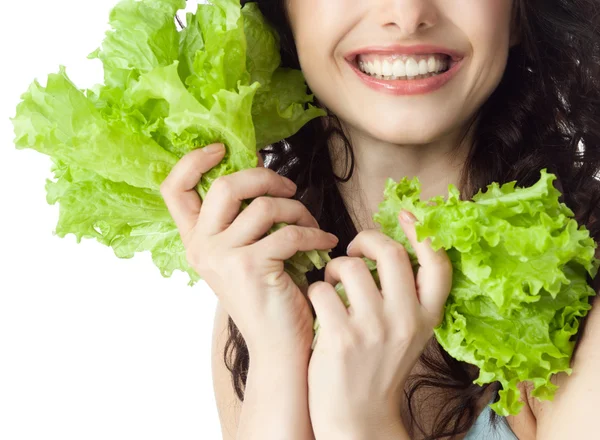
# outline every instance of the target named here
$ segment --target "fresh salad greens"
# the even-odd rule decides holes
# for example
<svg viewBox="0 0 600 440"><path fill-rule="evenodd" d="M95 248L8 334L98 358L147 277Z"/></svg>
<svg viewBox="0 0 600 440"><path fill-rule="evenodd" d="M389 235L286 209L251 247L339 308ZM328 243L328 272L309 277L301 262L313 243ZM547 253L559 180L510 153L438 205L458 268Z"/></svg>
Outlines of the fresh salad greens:
<svg viewBox="0 0 600 440"><path fill-rule="evenodd" d="M218 176L257 166L257 150L293 134L309 121L326 113L311 104L302 72L280 67L279 38L252 2L241 8L238 0L212 0L212 4L199 4L195 14L186 14L187 27L179 32L175 25L175 13L186 5L184 0L121 0L110 13L110 27L103 44L88 57L100 59L104 68L104 83L82 91L70 81L62 64L58 73L49 75L45 88L35 80L23 95L13 120L17 149L31 148L52 157L54 178L46 183L48 204L59 203L60 213L55 235L93 238L112 248L119 258L131 258L136 252L149 251L162 276L170 276L175 269L189 273L191 286L200 278L188 264L178 232L158 189L174 165L187 152L215 142L224 142L227 152L222 162L203 177L197 188L202 198ZM560 194L552 184L555 177L542 169L540 182L529 188L515 188L515 183L493 184L469 201L461 201L459 191L450 184L448 197L421 201L419 179L386 182L385 198L374 217L384 233L405 245L417 271L418 261L396 217L403 207L416 215L418 240L431 236L434 249L445 248L454 266L453 285L441 325L434 330L439 343L454 357L480 367L479 385L499 380L503 388L493 409L502 416L520 411L518 382L532 381L534 397L552 399L556 388L549 380L554 373L570 372L569 364L580 319L589 311L588 298L594 294L585 277L596 275L600 263L594 256L596 245L584 227L578 227L571 210L558 200ZM306 284L306 272L331 260L326 251L299 252L284 265L296 284ZM348 301L341 283L335 289L348 307ZM376 262L365 259L377 282ZM315 320L316 340L320 325ZM271 232L285 225L280 223Z"/></svg>
<svg viewBox="0 0 600 440"><path fill-rule="evenodd" d="M201 278L187 263L181 238L158 189L179 158L190 151L218 141L226 145L226 154L221 163L204 175L197 189L203 198L212 183L219 176L258 165L257 150L295 133L308 121L326 113L313 105L301 71L280 67L279 36L266 22L255 3L249 3L242 9L238 0L213 0L211 4L199 4L195 14L187 13L185 30L177 31L175 13L185 6L185 0L122 0L110 12L110 27L100 48L87 57L101 60L104 70L104 84L85 90L78 89L68 78L64 66L60 66L59 73L49 75L44 88L36 80L22 96L13 119L17 149L31 148L52 157L54 179L46 182L48 204L59 203L59 220L54 233L61 237L72 232L77 238L93 238L111 247L119 258L131 258L136 252L151 251L153 261L163 276L170 276L175 269L188 272L191 286ZM299 252L285 263L285 268L297 284L306 284L305 273L314 266L321 268L330 258L326 251ZM285 225L281 223L274 226L271 232Z"/></svg>
<svg viewBox="0 0 600 440"><path fill-rule="evenodd" d="M560 193L552 183L556 177L542 169L540 181L528 188L515 187L515 182L489 185L484 193L481 189L470 201L460 199L460 192L450 184L447 197L438 196L425 201L420 200L419 178L387 181L383 200L373 217L385 234L403 244L408 251L415 273L418 268L417 258L396 217L402 208L416 215L417 240L421 241L430 236L434 250L445 249L453 265L453 284L445 309L442 323L434 330L437 340L451 356L479 367L481 372L475 383L484 384L499 381L502 385L499 400L491 408L500 415L518 414L522 406L517 385L524 381L531 381L534 388L531 395L541 399L552 400L557 387L551 381L551 375L561 372L571 373L570 363L580 319L589 311L588 297L596 294L585 278L596 276L600 262L595 256L596 244L584 226L578 227L574 214L564 203L559 202ZM342 285L338 284L335 289L348 307L348 300ZM376 263L365 258L377 282ZM316 320L315 327L317 338L319 326Z"/></svg>

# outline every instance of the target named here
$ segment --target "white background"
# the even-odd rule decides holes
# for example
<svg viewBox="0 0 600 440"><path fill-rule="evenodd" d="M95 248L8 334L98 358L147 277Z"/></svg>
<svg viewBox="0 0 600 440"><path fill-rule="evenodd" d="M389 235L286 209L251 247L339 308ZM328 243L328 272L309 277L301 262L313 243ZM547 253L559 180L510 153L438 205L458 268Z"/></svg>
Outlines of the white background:
<svg viewBox="0 0 600 440"><path fill-rule="evenodd" d="M118 0L30 0L3 2L0 32L0 440L43 439L80 440L221 439L213 392L210 361L211 336L216 297L203 281L189 288L187 275L176 271L172 278L163 278L146 251L128 260L118 259L110 248L88 238L77 244L73 234L60 239L52 234L58 218L58 204L50 207L45 200L44 180L51 177L49 158L33 150L16 150L11 121L20 96L36 77L45 86L47 74L58 72L58 64L65 65L69 76L80 89L103 81L100 61L85 59L99 45L108 27L108 12ZM196 1L190 0L187 10L195 11Z"/></svg>

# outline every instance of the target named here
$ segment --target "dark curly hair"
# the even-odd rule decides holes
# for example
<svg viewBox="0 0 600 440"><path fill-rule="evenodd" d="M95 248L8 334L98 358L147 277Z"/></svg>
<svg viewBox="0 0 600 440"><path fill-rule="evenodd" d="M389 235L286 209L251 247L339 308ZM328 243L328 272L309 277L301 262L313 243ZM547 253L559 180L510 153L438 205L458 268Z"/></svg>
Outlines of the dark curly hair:
<svg viewBox="0 0 600 440"><path fill-rule="evenodd" d="M542 167L557 176L556 184L562 193L562 200L574 211L576 220L587 227L597 243L600 238L599 209L600 185L596 177L600 167L600 71L600 1L593 0L514 0L514 15L520 34L520 43L510 49L507 65L501 82L477 113L473 144L463 170L459 187L463 199L468 200L480 189L495 181L502 183L515 180L519 186L530 186L538 180ZM318 221L322 229L336 234L340 240L330 256L345 255L346 246L357 233L336 184L349 181L354 169L354 154L350 143L341 130L338 118L326 109L328 116L310 121L295 134L262 150L267 166L295 181L298 186L296 198L305 204ZM424 351L421 360L427 371L410 379L405 389L410 420L405 421L410 432L428 439L450 438L467 431L472 426L488 389L498 398L499 383L478 386L472 383L478 374L477 368L451 358L432 337L430 348ZM223 356L238 397L243 400L249 364L249 353L242 336L229 316L229 336ZM255 0L263 14L280 34L282 66L300 69L294 41L282 0ZM428 433L418 420L414 398L418 390L444 390L433 394L436 399L445 399L434 419L433 431ZM344 176L334 175L327 142L336 134L343 140L349 172ZM324 270L308 273L310 282L322 279ZM597 292L599 276L594 280L587 280ZM578 343L586 325L583 321L578 337ZM498 423L498 419L492 414L492 423Z"/></svg>

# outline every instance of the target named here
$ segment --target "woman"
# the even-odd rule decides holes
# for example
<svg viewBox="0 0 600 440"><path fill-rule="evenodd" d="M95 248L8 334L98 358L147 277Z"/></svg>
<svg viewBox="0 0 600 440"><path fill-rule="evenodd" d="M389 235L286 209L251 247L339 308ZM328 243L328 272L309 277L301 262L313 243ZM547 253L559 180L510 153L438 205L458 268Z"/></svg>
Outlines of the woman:
<svg viewBox="0 0 600 440"><path fill-rule="evenodd" d="M421 269L415 281L404 248L377 232L371 217L382 199L385 179L419 176L423 198L447 194L448 183L456 184L465 200L493 181L533 185L542 167L557 175L563 199L598 242L600 227L597 221L600 187L594 177L600 166L600 127L596 110L600 100L598 1L594 0L372 0L258 0L259 8L281 35L283 66L301 68L319 105L327 110L329 116L311 121L295 135L264 150L268 165L218 178L202 203L193 189L202 174L221 161L223 148L195 150L181 159L160 189L185 242L188 260L219 297L214 336L213 363L216 397L225 439L409 439L478 438L562 439L595 437L593 412L600 399L600 359L592 344L600 339L600 312L593 308L580 332L572 375L554 377L560 388L553 402L536 400L522 387L523 411L505 420L492 416L486 406L497 397L498 385L475 386L476 368L450 358L431 336L451 286L452 272L444 251L433 252L428 242L416 243L411 219L400 221L417 253ZM284 271L283 262L298 250L333 248L332 260L324 270L311 272L309 290L301 292ZM379 292L360 256L376 259L383 284ZM313 314L310 303L321 320L322 334L311 356ZM353 306L346 311L332 288L341 279ZM275 233L262 238L274 222L291 224ZM256 198L239 216L240 200Z"/></svg>

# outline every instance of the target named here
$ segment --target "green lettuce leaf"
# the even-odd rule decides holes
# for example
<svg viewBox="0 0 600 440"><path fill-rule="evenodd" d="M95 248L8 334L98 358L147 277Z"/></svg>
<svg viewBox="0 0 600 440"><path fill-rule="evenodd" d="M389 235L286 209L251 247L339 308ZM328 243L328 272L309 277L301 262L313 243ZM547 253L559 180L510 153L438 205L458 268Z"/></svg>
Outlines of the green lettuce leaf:
<svg viewBox="0 0 600 440"><path fill-rule="evenodd" d="M104 69L104 82L89 89L78 89L67 76L65 67L60 64L58 73L49 74L45 88L35 80L21 97L13 121L16 149L30 148L52 157L54 178L46 182L47 202L60 205L56 235L63 237L70 232L80 239L92 238L112 248L119 258L131 258L136 252L149 251L161 274L167 278L176 270L187 272L191 286L201 278L187 263L180 236L159 191L160 185L180 158L192 150L217 142L225 143L226 153L220 164L204 175L196 189L204 198L215 178L258 165L257 150L294 134L311 119L325 115L324 111L310 105L313 97L309 94L301 72L280 67L279 37L267 23L254 3L248 3L241 9L238 0L214 0L209 4L199 4L195 14L188 13L186 28L178 32L175 22L175 13L185 6L185 0L122 0L111 10L109 20L111 27L100 47L87 57L100 60ZM299 252L286 262L285 268L297 284L306 284L305 273L315 266L321 268L330 259L327 251ZM276 224L269 234L286 225Z"/></svg>
<svg viewBox="0 0 600 440"><path fill-rule="evenodd" d="M552 375L563 372L571 375L570 362L580 321L591 308L588 298L596 294L586 279L596 277L600 262L595 256L596 244L584 226L578 227L574 214L564 203L559 202L560 192L552 185L556 177L542 169L540 181L528 188L515 187L515 181L504 184L492 183L484 193L481 189L470 201L460 200L460 194L456 187L448 185L448 197L437 196L425 201L420 200L420 183L417 177L396 182L389 178L386 184L384 198L373 218L381 227L382 232L402 244L407 250L415 275L419 265L417 257L398 220L398 215L402 208L412 212L418 220L416 228L418 242L431 237L433 250L445 249L453 265L453 279L442 322L433 332L443 348L454 358L478 366L480 370L476 383L481 385L498 381L502 384L499 401L490 406L501 416L519 413L522 404L517 384L529 380L533 386L532 396L551 401L557 388L551 381ZM378 287L380 287L376 262L363 257ZM339 283L334 287L347 308L349 304L343 285ZM316 344L320 328L318 318L314 324Z"/></svg>
<svg viewBox="0 0 600 440"><path fill-rule="evenodd" d="M140 74L149 72L157 66L169 65L179 58L179 36L174 19L176 11L185 7L185 0L148 0L140 1L131 0L119 2L111 11L109 17L109 23L112 29L108 31L102 45L88 56L89 59L99 58L102 62L104 69L104 81L107 86L119 88L125 88L130 81L138 78Z"/></svg>
<svg viewBox="0 0 600 440"><path fill-rule="evenodd" d="M54 234L60 237L72 232L79 243L82 238L94 238L101 243L112 247L115 255L121 258L132 258L136 252L149 251L153 261L165 277L170 277L175 269L185 270L194 283L200 279L197 273L186 264L185 250L177 229L169 213L165 208L161 194L157 191L131 186L121 182L113 182L87 170L76 168L55 159L53 170L57 181L46 180L47 201L50 205L60 201L59 218Z"/></svg>
<svg viewBox="0 0 600 440"><path fill-rule="evenodd" d="M433 250L445 249L453 265L453 284L444 312L443 322L434 330L437 340L452 357L480 367L480 374L475 383L484 384L499 381L502 386L499 400L491 408L500 415L517 414L522 406L517 385L525 380L533 383L533 396L548 400L553 398L556 388L551 382L551 375L561 372L571 374L570 363L580 319L591 309L587 298L596 294L587 281L587 276L595 277L600 263L594 256L597 245L584 226L578 227L572 211L563 203L559 202L560 192L552 185L556 177L542 169L540 181L528 188L515 187L515 182L490 184L484 193L481 189L471 201L461 200L459 191L451 184L448 188L448 197L434 197L426 201L420 200L420 184L418 179L387 180L384 199L373 218L381 227L381 231L405 246L416 269L418 265L417 258L396 217L402 208L416 215L417 240L431 238Z"/></svg>

